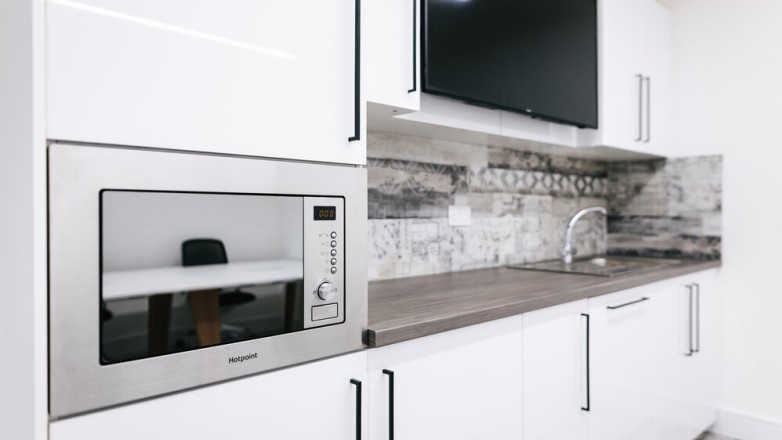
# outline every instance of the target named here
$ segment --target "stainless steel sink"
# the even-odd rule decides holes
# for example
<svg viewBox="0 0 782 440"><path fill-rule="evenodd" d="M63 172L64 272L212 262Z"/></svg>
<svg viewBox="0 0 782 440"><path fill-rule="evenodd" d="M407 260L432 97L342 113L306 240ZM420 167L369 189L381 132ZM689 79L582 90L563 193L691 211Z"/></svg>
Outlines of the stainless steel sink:
<svg viewBox="0 0 782 440"><path fill-rule="evenodd" d="M570 263L566 263L561 260L554 260L525 264L507 266L516 269L522 269L555 272L582 274L611 277L673 265L681 262L681 260L671 259L631 257L613 256L599 256L575 259Z"/></svg>

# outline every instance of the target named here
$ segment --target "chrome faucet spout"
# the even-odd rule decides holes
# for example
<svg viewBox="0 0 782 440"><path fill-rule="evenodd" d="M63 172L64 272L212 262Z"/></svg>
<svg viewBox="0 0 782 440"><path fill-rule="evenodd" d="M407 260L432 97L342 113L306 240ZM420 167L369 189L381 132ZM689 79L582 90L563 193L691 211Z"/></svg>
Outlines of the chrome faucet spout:
<svg viewBox="0 0 782 440"><path fill-rule="evenodd" d="M607 216L607 211L604 207L598 206L592 206L579 210L570 220L568 224L565 236L565 244L561 251L563 262L567 264L572 263L573 255L575 255L577 251L572 244L572 235L574 227L578 220L588 213L597 212Z"/></svg>

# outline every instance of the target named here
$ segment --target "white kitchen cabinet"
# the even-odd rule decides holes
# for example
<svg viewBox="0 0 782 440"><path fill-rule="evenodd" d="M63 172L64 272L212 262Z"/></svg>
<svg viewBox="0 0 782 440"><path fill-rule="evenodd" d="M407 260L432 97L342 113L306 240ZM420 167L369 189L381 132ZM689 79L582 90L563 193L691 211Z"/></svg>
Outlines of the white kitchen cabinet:
<svg viewBox="0 0 782 440"><path fill-rule="evenodd" d="M599 134L594 144L658 155L667 155L673 153L673 49L672 16L667 7L655 0L600 0L598 4L599 24Z"/></svg>
<svg viewBox="0 0 782 440"><path fill-rule="evenodd" d="M360 65L359 0L261 2L250 0L233 0L229 2L193 1L47 0L46 31L46 137L61 140L354 164L365 164L365 115L359 70Z"/></svg>
<svg viewBox="0 0 782 440"><path fill-rule="evenodd" d="M366 35L367 45L367 79L367 99L370 103L379 104L396 114L420 110L420 55L419 18L420 0L365 0L364 4L367 27Z"/></svg>
<svg viewBox="0 0 782 440"><path fill-rule="evenodd" d="M655 353L655 335L653 302L657 300L648 287L640 287L589 299L590 339L590 385L589 438L597 440L653 440L657 438L656 429L655 399L657 376Z"/></svg>
<svg viewBox="0 0 782 440"><path fill-rule="evenodd" d="M581 300L523 314L523 440L546 440L555 439L584 440L588 439L589 406L586 377L587 332L586 325L587 300Z"/></svg>
<svg viewBox="0 0 782 440"><path fill-rule="evenodd" d="M718 379L719 345L717 318L719 297L716 284L716 277L712 271L679 278L661 292L655 292L657 313L661 317L666 317L659 327L658 355L660 376L658 407L660 434L658 438L662 440L693 439L716 421L716 403L718 396L719 383Z"/></svg>
<svg viewBox="0 0 782 440"><path fill-rule="evenodd" d="M359 387L350 380L362 382L362 393L366 397L366 352L361 352L212 386L50 423L50 440L101 440L176 439L209 440L224 438L262 438L280 440L318 439L323 440L351 440L356 438L358 394ZM367 426L363 411L366 406L366 399L362 399L362 439L366 436Z"/></svg>
<svg viewBox="0 0 782 440"><path fill-rule="evenodd" d="M370 440L388 440L392 428L395 438L409 440L447 439L451 440L498 439L522 439L521 316L516 316L374 349L369 351L369 396ZM388 409L393 408L393 420ZM390 400L393 389L393 406Z"/></svg>

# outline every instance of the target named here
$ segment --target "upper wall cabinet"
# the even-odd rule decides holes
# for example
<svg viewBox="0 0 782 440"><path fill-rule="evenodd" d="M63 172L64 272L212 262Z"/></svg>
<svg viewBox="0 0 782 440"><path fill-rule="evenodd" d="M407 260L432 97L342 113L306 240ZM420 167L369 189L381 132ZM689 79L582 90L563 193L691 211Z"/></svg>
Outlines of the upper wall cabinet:
<svg viewBox="0 0 782 440"><path fill-rule="evenodd" d="M672 81L673 74L672 57L672 19L670 11L655 0L599 0L599 57L600 73L599 132L595 144L659 155L668 155L672 149L673 116Z"/></svg>
<svg viewBox="0 0 782 440"><path fill-rule="evenodd" d="M46 29L47 135L49 139L355 164L365 164L365 120L360 77L360 0L262 2L246 0L223 2L180 0L160 1L80 0L48 0Z"/></svg>
<svg viewBox="0 0 782 440"><path fill-rule="evenodd" d="M389 107L387 110L399 114L420 110L420 81L419 68L420 64L419 13L420 5L419 0L366 0L364 4L367 27L367 101Z"/></svg>

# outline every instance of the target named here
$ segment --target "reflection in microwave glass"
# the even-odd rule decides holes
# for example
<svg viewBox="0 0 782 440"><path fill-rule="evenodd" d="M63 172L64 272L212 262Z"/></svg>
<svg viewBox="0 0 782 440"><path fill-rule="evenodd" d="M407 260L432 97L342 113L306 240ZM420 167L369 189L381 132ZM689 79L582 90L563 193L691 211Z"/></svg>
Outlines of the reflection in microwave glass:
<svg viewBox="0 0 782 440"><path fill-rule="evenodd" d="M302 280L290 282L241 287L241 293L252 295L250 300L243 299L240 307L220 298L232 298L233 289L218 289L187 292L166 293L122 299L104 301L101 315L102 363L109 364L190 350L204 347L277 335L303 329L302 299L303 285ZM217 313L218 321L200 322L198 308L212 309L207 315Z"/></svg>

